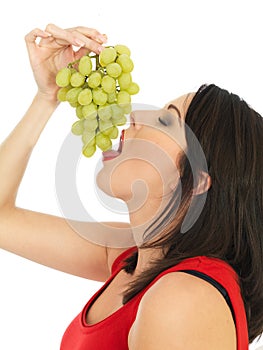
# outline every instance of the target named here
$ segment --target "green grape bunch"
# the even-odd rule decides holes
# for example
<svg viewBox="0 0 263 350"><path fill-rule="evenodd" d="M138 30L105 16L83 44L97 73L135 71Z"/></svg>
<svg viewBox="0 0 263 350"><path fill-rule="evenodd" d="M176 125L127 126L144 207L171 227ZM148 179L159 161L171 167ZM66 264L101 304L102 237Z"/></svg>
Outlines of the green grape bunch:
<svg viewBox="0 0 263 350"><path fill-rule="evenodd" d="M126 115L131 112L131 95L136 95L139 91L139 87L137 83L132 80L131 72L133 71L134 64L130 56L130 49L124 45L106 46L99 55L91 53L81 57L78 61L71 62L65 67L59 70L56 76L56 83L59 88L57 95L57 99L62 102L68 102L75 110L76 115L78 119L73 124L71 130L74 135L80 136L83 144L82 151L83 155L90 158L96 151L97 147L104 151L112 149L112 139L117 139L119 132L118 127L126 124L127 120Z"/></svg>

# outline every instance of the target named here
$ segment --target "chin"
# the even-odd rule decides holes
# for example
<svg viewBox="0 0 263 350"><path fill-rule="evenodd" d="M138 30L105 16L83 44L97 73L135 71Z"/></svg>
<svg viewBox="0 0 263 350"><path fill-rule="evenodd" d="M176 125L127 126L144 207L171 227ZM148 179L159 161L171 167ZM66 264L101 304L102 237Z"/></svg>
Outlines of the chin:
<svg viewBox="0 0 263 350"><path fill-rule="evenodd" d="M115 195L113 191L112 192L112 187L110 181L110 179L107 173L103 167L99 172L96 177L96 183L99 189L103 191L105 193L110 196L115 197Z"/></svg>
<svg viewBox="0 0 263 350"><path fill-rule="evenodd" d="M107 166L106 163L97 175L96 180L97 185L101 191L112 197L120 199L126 201L131 197L131 186L129 186L129 181L127 181L127 177L123 175L122 165L117 162L111 161L107 161Z"/></svg>

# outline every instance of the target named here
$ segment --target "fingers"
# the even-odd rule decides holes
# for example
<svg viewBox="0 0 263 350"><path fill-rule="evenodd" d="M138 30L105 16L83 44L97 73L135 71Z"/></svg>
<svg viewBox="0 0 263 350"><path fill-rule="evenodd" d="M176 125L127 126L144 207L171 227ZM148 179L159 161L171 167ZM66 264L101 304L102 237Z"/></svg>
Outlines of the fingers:
<svg viewBox="0 0 263 350"><path fill-rule="evenodd" d="M71 30L73 32L78 32L89 38L94 40L101 44L105 43L107 41L107 37L105 34L101 34L100 32L93 28L89 28L81 26L79 26L77 27L68 29Z"/></svg>
<svg viewBox="0 0 263 350"><path fill-rule="evenodd" d="M81 57L90 53L91 51L91 50L84 48L86 47L81 47L79 50L75 51L75 60L77 60L81 58Z"/></svg>
<svg viewBox="0 0 263 350"><path fill-rule="evenodd" d="M35 29L28 33L25 37L25 41L27 46L29 50L35 47L36 43L36 39L40 37L40 38L44 39L50 37L51 35L51 34L38 28L35 28Z"/></svg>
<svg viewBox="0 0 263 350"><path fill-rule="evenodd" d="M45 31L51 34L58 44L63 45L61 46L71 44L80 47L84 47L87 49L96 53L100 53L103 49L102 45L106 40L106 36L101 34L96 30L92 28L82 27L78 27L66 29L63 29L53 24L48 24Z"/></svg>

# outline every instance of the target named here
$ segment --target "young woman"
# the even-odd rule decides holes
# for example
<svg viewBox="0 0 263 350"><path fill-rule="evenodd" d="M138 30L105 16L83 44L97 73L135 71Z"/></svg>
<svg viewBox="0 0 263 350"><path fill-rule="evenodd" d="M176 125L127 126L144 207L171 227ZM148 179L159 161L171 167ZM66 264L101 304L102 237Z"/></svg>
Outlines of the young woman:
<svg viewBox="0 0 263 350"><path fill-rule="evenodd" d="M84 27L71 28L64 30L50 23L45 30L35 29L25 38L38 90L29 109L13 131L2 144L0 150L0 247L53 268L86 278L106 282L91 299L66 330L61 343L61 350L108 349L153 350L166 349L183 349L244 350L263 330L263 248L262 236L263 198L262 194L263 178L263 118L237 96L214 85L203 86L195 93L189 93L170 102L161 110L135 111L131 114L131 124L125 133L121 154L116 157L109 153L104 154L103 167L97 177L98 186L105 192L126 202L130 215L130 223L109 222L102 225L109 236L120 229L133 235L134 247L117 248L95 244L76 233L65 219L16 207L16 195L31 152L48 120L57 107L55 76L59 69L89 51L100 52L106 37L96 30ZM87 235L101 231L101 223L90 222L85 225ZM78 52L73 51L72 45L81 47ZM56 249L58 241L61 249Z"/></svg>

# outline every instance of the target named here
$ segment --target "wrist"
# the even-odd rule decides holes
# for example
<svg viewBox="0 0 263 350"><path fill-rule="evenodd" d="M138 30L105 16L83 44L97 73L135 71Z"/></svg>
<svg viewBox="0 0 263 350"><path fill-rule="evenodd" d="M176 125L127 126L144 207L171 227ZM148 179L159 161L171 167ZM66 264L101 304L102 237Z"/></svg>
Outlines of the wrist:
<svg viewBox="0 0 263 350"><path fill-rule="evenodd" d="M46 104L46 105L54 108L55 109L60 103L57 99L56 95L51 95L44 93L40 91L37 91L36 96L35 94L35 99L42 103Z"/></svg>

